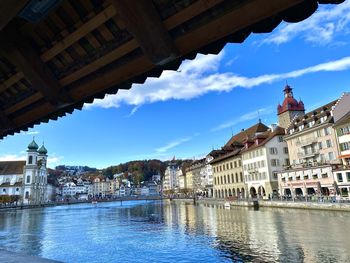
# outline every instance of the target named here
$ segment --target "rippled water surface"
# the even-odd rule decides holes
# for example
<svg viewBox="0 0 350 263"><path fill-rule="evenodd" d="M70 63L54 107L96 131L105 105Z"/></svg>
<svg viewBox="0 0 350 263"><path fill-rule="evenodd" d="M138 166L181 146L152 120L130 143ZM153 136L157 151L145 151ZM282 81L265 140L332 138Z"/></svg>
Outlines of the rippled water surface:
<svg viewBox="0 0 350 263"><path fill-rule="evenodd" d="M264 209L258 211L242 208L225 209L219 206L196 205L174 202L161 202L129 201L131 202L100 203L96 205L86 204L7 212L0 212L0 247L12 251L20 251L28 254L37 255L66 262L233 262L350 262L350 213L298 210Z"/></svg>

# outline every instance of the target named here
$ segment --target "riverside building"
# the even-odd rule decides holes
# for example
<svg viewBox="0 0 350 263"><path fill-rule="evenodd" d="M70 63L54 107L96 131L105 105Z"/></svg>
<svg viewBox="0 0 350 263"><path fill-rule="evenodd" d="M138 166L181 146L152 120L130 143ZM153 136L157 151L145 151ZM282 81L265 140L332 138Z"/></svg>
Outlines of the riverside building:
<svg viewBox="0 0 350 263"><path fill-rule="evenodd" d="M283 165L289 164L289 160L287 144L284 142L283 137L285 133L284 129L276 125L272 125L267 131L255 134L255 136L251 138L247 137L243 142L245 147L241 151L245 181L250 197L266 198L278 195L278 172L283 170Z"/></svg>
<svg viewBox="0 0 350 263"><path fill-rule="evenodd" d="M50 201L47 186L47 166L46 168L47 160L47 150L43 145L39 148L34 139L28 146L27 153L27 157L25 161L6 161L0 162L0 195L19 196L21 203L28 204L38 204Z"/></svg>
<svg viewBox="0 0 350 263"><path fill-rule="evenodd" d="M339 155L337 157L341 162L340 166L335 166L334 172L334 178L336 182L335 192L340 195L344 197L349 197L350 187L350 93L344 93L337 103L334 110L334 127L337 137L337 143L339 151Z"/></svg>
<svg viewBox="0 0 350 263"><path fill-rule="evenodd" d="M212 165L213 173L213 190L215 198L226 198L228 197L243 198L247 196L247 189L244 178L243 173L242 157L241 153L245 146L244 141L268 130L267 126L260 122L255 125L232 136L228 142L220 149L212 151L209 155L213 156L213 160L209 163Z"/></svg>
<svg viewBox="0 0 350 263"><path fill-rule="evenodd" d="M333 128L334 119L333 115L338 102L338 99L311 111L307 113L301 112L297 114L290 120L290 124L286 128L286 135L284 138L288 145L288 149L290 158L290 165L286 165L284 170L279 175L279 182L280 192L282 195L297 196L302 196L319 194L326 195L334 194L336 191L333 170L341 164L338 158L339 152L336 134ZM296 100L289 102L296 104ZM347 106L342 106L349 109L348 103ZM290 111L287 108L283 110Z"/></svg>

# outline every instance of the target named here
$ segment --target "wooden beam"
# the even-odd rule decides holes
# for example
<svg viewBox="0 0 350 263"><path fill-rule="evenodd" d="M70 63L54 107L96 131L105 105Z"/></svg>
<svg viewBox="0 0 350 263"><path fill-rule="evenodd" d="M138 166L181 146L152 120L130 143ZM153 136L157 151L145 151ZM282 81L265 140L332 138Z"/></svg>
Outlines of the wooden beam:
<svg viewBox="0 0 350 263"><path fill-rule="evenodd" d="M24 78L24 76L22 72L18 72L12 75L6 80L4 82L0 83L0 92L3 92L10 87Z"/></svg>
<svg viewBox="0 0 350 263"><path fill-rule="evenodd" d="M244 3L236 11L236 9L215 20L210 22L191 32L179 37L175 42L182 54L186 54L197 50L201 47L211 43L221 38L238 31L266 18L277 14L302 1L303 0L271 0L271 5L266 5L266 0L255 0ZM119 84L132 78L141 75L155 67L144 55L126 64L104 73L93 80L78 86L72 88L71 94L77 101L92 96L97 93ZM49 103L44 103L37 108L15 118L14 121L21 124L31 123L35 121L46 113L52 113L55 109L51 107ZM200 41L195 40L199 37Z"/></svg>
<svg viewBox="0 0 350 263"><path fill-rule="evenodd" d="M175 40L176 45L181 53L185 55L193 51L197 50L222 38L239 31L267 18L278 14L294 6L303 1L304 0L270 0L268 5L265 0L253 0L245 2L232 11L217 19L212 21L193 31L186 33Z"/></svg>
<svg viewBox="0 0 350 263"><path fill-rule="evenodd" d="M266 18L277 14L303 1L304 0L271 0L268 6L265 0L253 0L245 3L221 17L204 25L197 29L177 38L174 43L183 56L220 39L252 25ZM126 64L111 70L100 75L95 79L80 85L71 91L74 97L81 95L81 99L102 91L118 84L133 77L140 75L152 69L152 64L148 63L144 55Z"/></svg>
<svg viewBox="0 0 350 263"><path fill-rule="evenodd" d="M12 106L9 106L11 107L5 109L5 114L9 115L19 110L36 102L44 98L42 94L38 92L36 92L36 93L25 99L24 99Z"/></svg>
<svg viewBox="0 0 350 263"><path fill-rule="evenodd" d="M15 125L12 120L10 120L6 114L4 112L2 108L0 108L0 125L1 129L0 130L5 131L11 130L15 128L16 128Z"/></svg>
<svg viewBox="0 0 350 263"><path fill-rule="evenodd" d="M15 37L8 32L6 35L8 41L2 41L0 44L0 53L13 63L18 71L22 72L26 79L32 84L32 88L38 91L53 105L59 108L71 104L73 101L66 91L59 84L57 80L52 73L42 61L28 42L24 39L20 39L19 33Z"/></svg>
<svg viewBox="0 0 350 263"><path fill-rule="evenodd" d="M135 1L125 0L114 0L113 3L116 7L119 17L121 17L128 31L133 35L148 58L156 65L163 65L173 60L178 56L178 52L169 34L163 25L161 19L152 2L148 0L139 0Z"/></svg>
<svg viewBox="0 0 350 263"><path fill-rule="evenodd" d="M59 81L61 85L66 86L79 79L85 76L118 59L134 50L139 47L137 40L133 39L118 47L109 53L101 57L94 61L71 74L63 78ZM199 0L193 4L177 13L164 21L164 25L168 31L194 17L195 16L209 9L224 1L222 0Z"/></svg>
<svg viewBox="0 0 350 263"><path fill-rule="evenodd" d="M0 3L0 30L1 30L18 14L26 5L29 1L30 0L1 0Z"/></svg>
<svg viewBox="0 0 350 263"><path fill-rule="evenodd" d="M114 6L110 5L96 16L92 18L81 26L78 29L67 36L62 40L55 44L53 47L46 51L41 55L41 58L45 63L67 48L72 45L76 42L108 20L116 14Z"/></svg>

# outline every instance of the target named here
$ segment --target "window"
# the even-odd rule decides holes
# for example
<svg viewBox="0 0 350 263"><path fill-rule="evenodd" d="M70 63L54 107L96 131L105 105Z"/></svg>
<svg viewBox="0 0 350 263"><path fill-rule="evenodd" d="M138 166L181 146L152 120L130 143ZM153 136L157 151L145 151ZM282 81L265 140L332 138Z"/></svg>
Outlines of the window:
<svg viewBox="0 0 350 263"><path fill-rule="evenodd" d="M309 127L313 127L315 123L314 119L313 122L312 120L309 124Z"/></svg>
<svg viewBox="0 0 350 263"><path fill-rule="evenodd" d="M348 182L350 182L350 172L346 172L346 177Z"/></svg>
<svg viewBox="0 0 350 263"><path fill-rule="evenodd" d="M235 175L231 174L231 180L233 184L234 182L234 176Z"/></svg>
<svg viewBox="0 0 350 263"><path fill-rule="evenodd" d="M238 160L238 166L241 167L242 166L241 161L242 160Z"/></svg>
<svg viewBox="0 0 350 263"><path fill-rule="evenodd" d="M32 164L33 162L33 156L29 156L28 164Z"/></svg>
<svg viewBox="0 0 350 263"><path fill-rule="evenodd" d="M299 181L300 180L300 176L296 176L296 180Z"/></svg>
<svg viewBox="0 0 350 263"><path fill-rule="evenodd" d="M318 177L318 175L317 174L313 174L312 177L313 179L317 179Z"/></svg>
<svg viewBox="0 0 350 263"><path fill-rule="evenodd" d="M3 192L6 193L6 189L3 189Z"/></svg>
<svg viewBox="0 0 350 263"><path fill-rule="evenodd" d="M278 178L278 173L277 172L273 172L273 179L277 180Z"/></svg>
<svg viewBox="0 0 350 263"><path fill-rule="evenodd" d="M227 162L226 167L227 171L229 168L229 164Z"/></svg>
<svg viewBox="0 0 350 263"><path fill-rule="evenodd" d="M316 137L321 137L321 132L322 131L318 130L316 132Z"/></svg>
<svg viewBox="0 0 350 263"><path fill-rule="evenodd" d="M238 173L235 174L236 182L238 182Z"/></svg>
<svg viewBox="0 0 350 263"><path fill-rule="evenodd" d="M20 191L19 190L19 188L16 188L16 192Z"/></svg>
<svg viewBox="0 0 350 263"><path fill-rule="evenodd" d="M323 146L322 142L318 142L319 149L323 149L323 147L322 144Z"/></svg>
<svg viewBox="0 0 350 263"><path fill-rule="evenodd" d="M338 182L343 182L343 180L342 173L337 173L337 176Z"/></svg>
<svg viewBox="0 0 350 263"><path fill-rule="evenodd" d="M233 167L232 162L230 162L230 169L234 168Z"/></svg>
<svg viewBox="0 0 350 263"><path fill-rule="evenodd" d="M326 142L327 148L328 148L332 147L332 141L331 140L327 140Z"/></svg>
<svg viewBox="0 0 350 263"><path fill-rule="evenodd" d="M278 139L279 142L283 142L283 136L279 136Z"/></svg>
<svg viewBox="0 0 350 263"><path fill-rule="evenodd" d="M275 167L275 166L279 166L279 160L277 159L271 159L271 165Z"/></svg>
<svg viewBox="0 0 350 263"><path fill-rule="evenodd" d="M286 154L290 153L288 151L288 147L284 147L284 153Z"/></svg>
<svg viewBox="0 0 350 263"><path fill-rule="evenodd" d="M263 159L261 162L261 167L265 167L265 161Z"/></svg>
<svg viewBox="0 0 350 263"><path fill-rule="evenodd" d="M244 173L240 172L240 181L243 182L243 174ZM349 174L349 179L350 177L350 172Z"/></svg>
<svg viewBox="0 0 350 263"><path fill-rule="evenodd" d="M328 155L330 161L334 160L334 153L333 152L329 152Z"/></svg>
<svg viewBox="0 0 350 263"><path fill-rule="evenodd" d="M299 126L299 131L302 131L304 129L304 125L300 125L302 126Z"/></svg>
<svg viewBox="0 0 350 263"><path fill-rule="evenodd" d="M340 146L341 151L345 151L350 150L350 142L344 142L346 143L341 143Z"/></svg>
<svg viewBox="0 0 350 263"><path fill-rule="evenodd" d="M26 183L30 183L30 176L27 176L26 179Z"/></svg>
<svg viewBox="0 0 350 263"><path fill-rule="evenodd" d="M309 178L308 175L304 175L303 179L306 180L310 179Z"/></svg>
<svg viewBox="0 0 350 263"><path fill-rule="evenodd" d="M320 119L321 123L323 123L327 120L327 116L324 116Z"/></svg>
<svg viewBox="0 0 350 263"><path fill-rule="evenodd" d="M275 147L273 147L268 150L270 150L270 154L277 154L277 148Z"/></svg>
<svg viewBox="0 0 350 263"><path fill-rule="evenodd" d="M29 197L29 192L27 190L25 193L25 199L28 199Z"/></svg>
<svg viewBox="0 0 350 263"><path fill-rule="evenodd" d="M286 157L284 165L285 164L287 166L291 165L290 164L290 160L287 158Z"/></svg>
<svg viewBox="0 0 350 263"><path fill-rule="evenodd" d="M237 163L238 162L234 161L234 167L237 168Z"/></svg>

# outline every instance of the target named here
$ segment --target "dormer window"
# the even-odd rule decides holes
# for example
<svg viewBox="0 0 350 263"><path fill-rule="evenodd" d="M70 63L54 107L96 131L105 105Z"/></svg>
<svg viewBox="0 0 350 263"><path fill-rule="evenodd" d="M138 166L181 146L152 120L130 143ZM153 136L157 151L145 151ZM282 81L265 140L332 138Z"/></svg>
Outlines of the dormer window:
<svg viewBox="0 0 350 263"><path fill-rule="evenodd" d="M323 123L327 120L327 116L324 116L320 119L321 123Z"/></svg>
<svg viewBox="0 0 350 263"><path fill-rule="evenodd" d="M300 125L302 126L299 126L299 131L302 131L304 129L304 125Z"/></svg>
<svg viewBox="0 0 350 263"><path fill-rule="evenodd" d="M309 123L309 127L313 127L315 123L315 121L312 121Z"/></svg>

